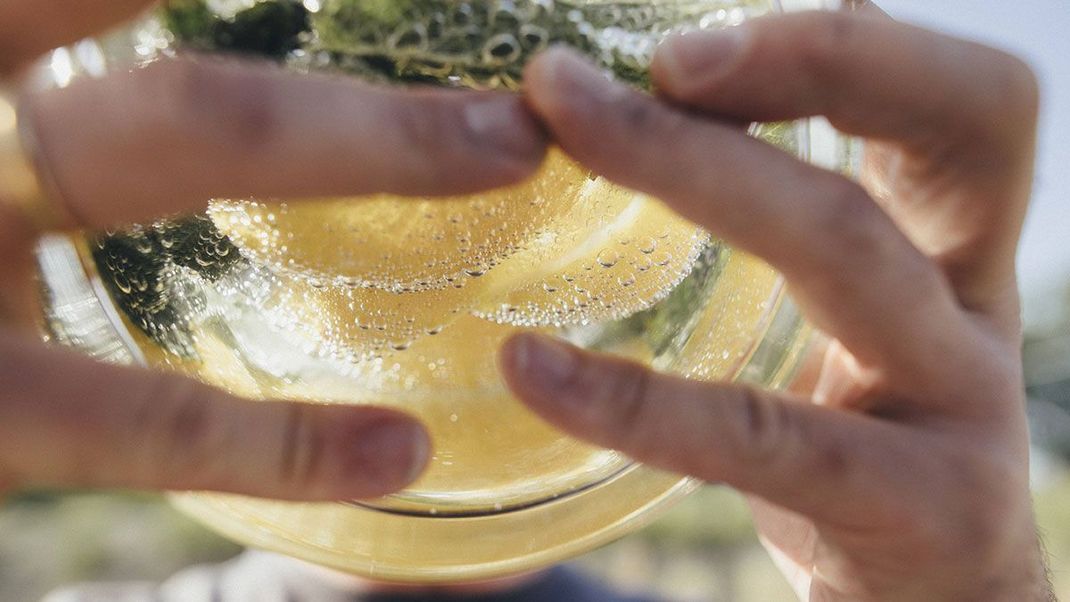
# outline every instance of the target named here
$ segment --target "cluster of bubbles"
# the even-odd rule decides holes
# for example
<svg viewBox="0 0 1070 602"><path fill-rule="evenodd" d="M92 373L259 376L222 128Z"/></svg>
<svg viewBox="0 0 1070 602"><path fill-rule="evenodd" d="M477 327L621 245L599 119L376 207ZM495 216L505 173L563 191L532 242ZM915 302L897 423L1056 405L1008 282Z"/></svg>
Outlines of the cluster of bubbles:
<svg viewBox="0 0 1070 602"><path fill-rule="evenodd" d="M769 10L770 0L169 0L163 8L164 37L197 49L245 52L281 59L302 70L344 71L387 82L425 82L480 89L519 88L524 65L537 53L553 45L566 45L582 53L619 78L644 88L648 85L647 71L658 43L668 35L689 30L731 26Z"/></svg>
<svg viewBox="0 0 1070 602"><path fill-rule="evenodd" d="M513 188L454 199L329 199L298 204L247 200L214 200L206 214L97 237L93 252L109 289L130 321L173 355L195 356L194 323L253 312L269 327L296 334L318 355L360 363L403 352L425 337L433 337L466 315L507 326L567 328L622 320L657 305L691 274L710 243L708 235L653 200L610 184L555 152L535 179ZM704 0L172 0L164 5L161 21L171 45L258 53L304 69L345 71L395 82L422 82L474 88L516 88L528 58L548 45L565 44L586 54L620 78L642 88L654 46L668 34L686 29L727 27L768 9L767 2Z"/></svg>
<svg viewBox="0 0 1070 602"><path fill-rule="evenodd" d="M304 327L335 357L367 358L403 351L420 338L437 334L462 315L473 315L502 324L530 327L582 325L623 318L655 305L691 272L708 236L652 199L587 176L586 172L559 153L549 159L541 174L529 183L467 199L449 200L346 199L300 204L218 201L207 212L216 228L240 249L249 262L273 274L273 288L285 292L270 299L267 315L282 323Z"/></svg>
<svg viewBox="0 0 1070 602"><path fill-rule="evenodd" d="M253 259L278 271L306 276L326 284L354 288L374 288L403 294L451 287L462 288L508 259L580 201L589 173L557 154L547 161L536 178L519 186L461 198L433 199L400 199L388 196L331 199L295 204L246 201L214 201L207 212L219 229Z"/></svg>
<svg viewBox="0 0 1070 602"><path fill-rule="evenodd" d="M467 203L468 213L427 200L425 209L434 208L436 217L411 220L411 207L394 200L338 201L309 206L222 201L213 204L207 214L98 237L94 249L96 262L118 304L138 328L174 354L194 356L194 323L252 311L271 328L304 334L304 340L315 341L315 353L337 359L363 361L403 351L422 338L436 336L463 315L472 315L501 324L528 327L567 327L621 319L655 305L692 272L708 236L655 201L600 180L583 180L576 186L566 160L558 156L547 169L566 178L558 184L571 194L546 195L541 203L519 201L513 197L555 184L550 177L499 194L504 198ZM519 210L504 210L506 196ZM482 210L489 205L502 207L497 213ZM480 227L461 227L467 218ZM526 215L520 208L539 207Z"/></svg>
<svg viewBox="0 0 1070 602"><path fill-rule="evenodd" d="M90 240L90 250L103 282L126 316L139 329L169 352L181 356L190 356L194 350L190 324L204 318L213 309L204 292L205 286L219 281L237 264L243 261L239 250L204 216L195 216L181 221L163 220L149 226L137 227L121 232L104 233ZM195 275L195 281L185 278L184 274Z"/></svg>
<svg viewBox="0 0 1070 602"><path fill-rule="evenodd" d="M435 0L398 0L385 7L380 3L357 0L319 0L313 4L309 42L297 57L311 57L323 52L335 63L362 73L384 75L388 78L448 82L471 88L518 88L525 63L537 53L553 45L566 45L583 53L620 78L645 87L647 83L646 73L659 40L674 32L739 24L750 14L736 2L713 0L584 1L580 0L502 0L480 1ZM765 11L765 3L754 2L754 12Z"/></svg>
<svg viewBox="0 0 1070 602"><path fill-rule="evenodd" d="M511 398L497 377L495 351L518 328L551 331L589 348L625 353L648 363L679 351L705 307L729 252L701 230L654 199L608 182L554 150L537 175L519 186L462 197L429 199L382 196L287 202L270 199L216 199L203 214L95 236L89 245L101 278L124 317L155 345L151 357L245 396L386 404L416 412L432 430L436 445L435 469L423 478L427 491L471 494L509 484L519 504L533 491L565 492L615 470L622 459L563 438ZM565 44L580 51L622 80L643 88L653 48L669 33L697 27L722 28L768 10L769 0L211 0L167 0L157 29L146 29L144 57L190 45L204 51L239 51L269 57L298 70L341 72L381 81L483 89L516 89L528 58L549 45ZM534 462L538 481L518 481L515 466ZM777 144L791 130L771 128L754 133Z"/></svg>

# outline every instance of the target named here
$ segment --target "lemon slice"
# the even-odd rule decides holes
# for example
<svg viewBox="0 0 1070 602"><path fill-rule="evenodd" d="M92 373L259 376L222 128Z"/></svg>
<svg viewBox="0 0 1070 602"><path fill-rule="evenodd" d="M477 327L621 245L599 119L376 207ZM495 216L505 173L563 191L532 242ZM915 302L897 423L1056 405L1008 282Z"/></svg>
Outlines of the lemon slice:
<svg viewBox="0 0 1070 602"><path fill-rule="evenodd" d="M652 198L598 179L586 183L577 202L555 220L527 245L490 273L491 288L474 314L496 322L527 326L563 326L623 318L648 308L664 298L691 272L700 253L709 238L706 233Z"/></svg>
<svg viewBox="0 0 1070 602"><path fill-rule="evenodd" d="M565 326L620 319L650 308L665 297L692 272L703 249L710 243L709 235L653 198L616 185L601 178L588 179L578 193L579 199L533 236L527 244L490 273L492 285L473 314L496 322L526 326ZM797 129L791 123L754 124L749 134L792 153L798 146Z"/></svg>
<svg viewBox="0 0 1070 602"><path fill-rule="evenodd" d="M282 273L289 273L336 284L403 292L448 288L462 280L480 277L523 247L529 238L575 204L589 173L559 152L552 152L537 175L521 185L462 198L408 199L382 195L367 198L319 200L294 204L220 200L213 203L208 212L216 226L251 259Z"/></svg>
<svg viewBox="0 0 1070 602"><path fill-rule="evenodd" d="M321 355L360 361L404 350L423 337L435 335L467 311L496 323L523 326L562 326L623 318L656 304L690 273L708 235L653 199L597 178L556 150L533 181L466 200L453 199L408 201L394 198L322 201L294 205L217 201L209 211L213 221L271 281L272 293L262 305L272 323L284 329L304 330Z"/></svg>
<svg viewBox="0 0 1070 602"><path fill-rule="evenodd" d="M405 350L418 339L439 334L470 307L478 287L469 290L463 286L404 293L374 288L344 285L306 278L292 274L268 272L263 276L271 293L259 303L263 318L276 329L295 332L312 347L308 350L322 357L358 362L386 356Z"/></svg>

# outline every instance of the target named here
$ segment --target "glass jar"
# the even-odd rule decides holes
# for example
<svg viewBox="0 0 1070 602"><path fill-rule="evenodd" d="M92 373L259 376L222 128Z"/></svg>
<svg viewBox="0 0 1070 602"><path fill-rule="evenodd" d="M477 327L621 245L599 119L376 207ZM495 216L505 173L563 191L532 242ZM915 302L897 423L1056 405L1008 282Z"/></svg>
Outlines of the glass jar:
<svg viewBox="0 0 1070 602"><path fill-rule="evenodd" d="M456 199L325 199L295 203L272 199L213 199L204 213L111 232L45 237L38 252L50 338L106 361L174 370L251 398L386 405L412 413L427 423L435 445L428 473L406 491L378 500L304 505L198 492L173 496L177 507L240 542L378 579L412 582L473 580L530 570L596 547L645 524L696 487L694 481L643 466L614 451L593 448L549 428L510 396L498 377L493 356L502 340L520 330L538 330L695 379L740 381L775 388L790 382L810 334L773 269L722 244L649 197L615 186L554 150L535 179L510 188ZM526 60L550 44L570 44L622 80L641 88L658 41L680 31L733 26L763 14L823 6L821 0L304 0L174 0L120 33L54 51L41 75L57 86L162 59L181 49L253 53L300 71L344 72L385 85L429 85L483 89L516 89ZM821 119L754 125L750 133L809 161L834 169L850 169L851 146Z"/></svg>

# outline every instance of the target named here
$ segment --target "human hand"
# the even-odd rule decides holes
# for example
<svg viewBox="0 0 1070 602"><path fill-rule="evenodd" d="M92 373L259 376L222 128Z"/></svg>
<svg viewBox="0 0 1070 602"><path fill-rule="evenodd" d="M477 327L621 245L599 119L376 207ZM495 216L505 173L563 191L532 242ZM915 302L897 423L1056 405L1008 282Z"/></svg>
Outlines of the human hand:
<svg viewBox="0 0 1070 602"><path fill-rule="evenodd" d="M57 201L74 221L61 226L94 229L203 208L208 198L253 196L290 198L387 192L401 194L456 194L498 186L522 178L537 167L544 151L543 136L517 97L488 94L381 90L348 80L298 76L266 64L185 57L49 91L24 90L20 114L36 133L39 158L59 193ZM400 488L415 478L425 464L429 444L426 433L413 419L386 409L251 402L177 376L97 364L72 353L44 347L24 328L32 301L33 244L40 233L5 198L7 182L0 182L0 449L0 496L22 487L117 487L185 490L206 489L286 499L316 500L376 497ZM0 3L0 78L10 76L36 54L114 24L148 6L147 0L15 0Z"/></svg>
<svg viewBox="0 0 1070 602"><path fill-rule="evenodd" d="M1020 61L998 51L895 23L874 14L811 13L762 19L727 32L694 34L670 40L658 53L652 74L661 100L617 86L567 52L552 50L531 65L526 77L528 100L567 152L606 177L659 198L731 244L760 256L782 271L806 316L830 338L815 389L805 393L779 393L727 384L689 382L531 335L513 338L502 351L502 372L515 393L544 418L578 437L621 450L648 464L735 487L752 495L762 535L803 599L818 601L1050 600L1028 489L1028 438L1020 361L1020 324L1014 259L1032 181L1038 96L1035 78ZM823 114L842 131L868 139L863 186L800 161L746 136L739 123L792 119Z"/></svg>

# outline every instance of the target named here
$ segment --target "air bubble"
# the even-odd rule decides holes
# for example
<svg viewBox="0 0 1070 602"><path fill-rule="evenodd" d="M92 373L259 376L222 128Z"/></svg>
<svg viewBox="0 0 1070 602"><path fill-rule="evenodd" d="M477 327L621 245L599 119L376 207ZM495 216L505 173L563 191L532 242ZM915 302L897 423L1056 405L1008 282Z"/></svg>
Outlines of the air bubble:
<svg viewBox="0 0 1070 602"><path fill-rule="evenodd" d="M596 260L598 264L605 268L611 268L617 265L620 260L621 256L617 251L611 249L607 249L600 252L597 256Z"/></svg>
<svg viewBox="0 0 1070 602"><path fill-rule="evenodd" d="M388 41L388 46L394 50L406 52L417 51L426 49L428 40L428 36L426 28L423 24L418 23L413 25L403 25L391 35Z"/></svg>
<svg viewBox="0 0 1070 602"><path fill-rule="evenodd" d="M601 180L594 180L588 191L588 203L560 217L552 241L563 249L574 249L560 265L538 247L507 260L491 274L492 282L502 277L503 272L531 282L475 309L475 315L498 322L523 326L582 324L622 318L648 307L662 299L690 273L708 238L694 226L659 203ZM649 249L656 237L667 233L667 238L655 245L661 252L654 257L663 263L658 270L650 270L653 264Z"/></svg>
<svg viewBox="0 0 1070 602"><path fill-rule="evenodd" d="M514 36L510 34L498 34L488 40L483 49L483 61L488 64L494 66L499 66L509 64L514 62L520 57L522 50L520 44Z"/></svg>
<svg viewBox="0 0 1070 602"><path fill-rule="evenodd" d="M361 286L389 290L405 287L415 290L442 289L453 285L447 278L465 278L464 270L478 267L481 272L528 247L529 239L547 230L547 225L579 201L584 171L556 150L545 162L540 176L517 186L461 198L398 201L386 196L357 199L335 199L303 203L299 206L222 200L211 203L209 215L216 226L250 259L304 277L316 277L328 282L359 282Z"/></svg>

